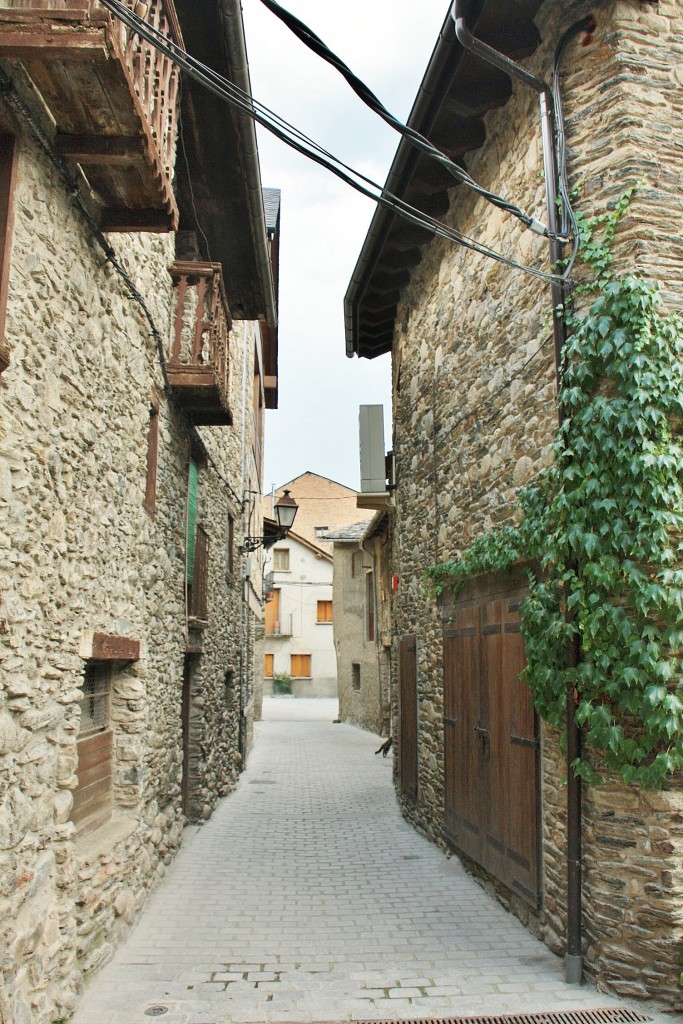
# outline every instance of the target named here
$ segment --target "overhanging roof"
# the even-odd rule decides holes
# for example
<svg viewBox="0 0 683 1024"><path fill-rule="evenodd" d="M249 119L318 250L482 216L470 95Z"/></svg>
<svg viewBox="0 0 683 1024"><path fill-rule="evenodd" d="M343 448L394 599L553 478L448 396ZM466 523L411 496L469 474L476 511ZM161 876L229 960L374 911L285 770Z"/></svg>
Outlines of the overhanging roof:
<svg viewBox="0 0 683 1024"><path fill-rule="evenodd" d="M485 113L505 104L513 93L508 75L487 65L465 51L457 39L449 9L407 123L427 137L453 160L463 163L466 154L482 147L486 140ZM377 207L345 297L346 355L373 358L391 350L398 302L433 233L396 216L392 211ZM541 40L533 19L543 0L470 0L467 13L468 27L480 38L516 61L532 54ZM401 139L384 188L434 217L442 217L449 208L448 192L456 183L445 167L423 154L405 139Z"/></svg>
<svg viewBox="0 0 683 1024"><path fill-rule="evenodd" d="M230 310L235 320L265 318L272 327L276 326L277 316L254 126L253 121L183 74L181 104L182 134L178 144L176 191L180 210L180 229L196 233L202 259L221 263ZM250 94L249 75L239 0L174 0L188 52Z"/></svg>

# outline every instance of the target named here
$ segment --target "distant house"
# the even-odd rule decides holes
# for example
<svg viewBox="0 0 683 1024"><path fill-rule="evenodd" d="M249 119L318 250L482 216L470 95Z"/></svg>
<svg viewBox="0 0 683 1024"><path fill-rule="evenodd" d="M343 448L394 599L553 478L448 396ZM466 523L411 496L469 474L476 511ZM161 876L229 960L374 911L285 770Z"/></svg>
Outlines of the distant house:
<svg viewBox="0 0 683 1024"><path fill-rule="evenodd" d="M328 539L333 542L334 586L334 641L337 663L339 702L339 716L341 720L384 736L390 736L391 627L390 614L391 580L388 561L383 554L388 541L389 517L385 512L379 512L372 518L331 533Z"/></svg>
<svg viewBox="0 0 683 1024"><path fill-rule="evenodd" d="M285 674L291 677L293 695L299 697L333 697L337 695L337 677L333 641L333 574L331 553L291 531L284 540L277 542L269 552L266 566L268 591L264 617L263 658L263 693L273 693L273 676Z"/></svg>
<svg viewBox="0 0 683 1024"><path fill-rule="evenodd" d="M353 489L321 475L307 471L275 490L271 496L264 496L264 513L270 515L270 503L274 503L287 489L299 505L296 520L296 534L318 546L329 531L360 521L367 517L367 513L357 508L357 492Z"/></svg>

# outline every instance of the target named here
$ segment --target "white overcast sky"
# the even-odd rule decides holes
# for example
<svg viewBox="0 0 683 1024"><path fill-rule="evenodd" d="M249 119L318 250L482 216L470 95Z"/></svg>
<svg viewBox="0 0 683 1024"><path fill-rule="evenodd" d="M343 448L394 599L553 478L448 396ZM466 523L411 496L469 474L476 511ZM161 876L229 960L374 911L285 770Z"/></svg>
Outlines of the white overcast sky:
<svg viewBox="0 0 683 1024"><path fill-rule="evenodd" d="M359 485L358 405L384 404L387 423L386 447L391 445L388 423L391 372L389 354L370 361L345 356L343 298L374 211L372 202L259 128L260 161L263 185L282 189L279 348L279 409L266 414L265 490L311 470L357 489ZM340 75L298 41L259 0L242 0L253 96L367 176L383 185L400 137L363 105ZM450 3L446 0L280 0L281 4L314 30L370 87L393 113L405 120L412 105Z"/></svg>

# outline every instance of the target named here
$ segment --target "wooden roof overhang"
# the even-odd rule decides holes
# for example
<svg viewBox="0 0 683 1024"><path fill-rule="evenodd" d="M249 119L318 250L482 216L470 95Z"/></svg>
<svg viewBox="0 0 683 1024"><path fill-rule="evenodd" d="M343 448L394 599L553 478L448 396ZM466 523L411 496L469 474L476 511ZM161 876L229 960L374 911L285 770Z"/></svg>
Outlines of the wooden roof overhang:
<svg viewBox="0 0 683 1024"><path fill-rule="evenodd" d="M176 189L180 214L180 229L196 234L203 261L220 262L229 306L234 319L263 320L274 329L277 323L277 311L264 213L256 139L252 120L183 74L181 102L182 134L179 140L176 167ZM188 52L244 90L251 93L239 0L177 0L176 7Z"/></svg>
<svg viewBox="0 0 683 1024"><path fill-rule="evenodd" d="M465 155L482 147L486 140L485 113L505 105L513 93L510 77L466 52L456 38L454 23L449 10L409 117L408 124L426 136L447 155L464 166ZM345 297L346 355L373 358L391 350L398 302L415 266L421 262L423 248L434 238L433 233L377 206ZM540 42L540 36L533 19L543 0L470 0L466 20L472 33L516 61L533 54ZM451 174L440 164L424 155L403 137L399 145L384 188L431 216L440 217L449 209L448 191L456 184Z"/></svg>

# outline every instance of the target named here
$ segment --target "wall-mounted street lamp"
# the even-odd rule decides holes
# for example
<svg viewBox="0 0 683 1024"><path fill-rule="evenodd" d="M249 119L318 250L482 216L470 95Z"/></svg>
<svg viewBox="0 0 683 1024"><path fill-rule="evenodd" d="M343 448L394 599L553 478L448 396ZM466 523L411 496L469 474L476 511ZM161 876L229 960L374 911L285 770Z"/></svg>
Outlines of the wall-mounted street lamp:
<svg viewBox="0 0 683 1024"><path fill-rule="evenodd" d="M278 527L278 531L269 535L257 536L247 536L244 541L243 550L249 552L254 551L261 547L268 547L285 537L293 525L298 509L298 505L287 489L275 504L275 513Z"/></svg>

